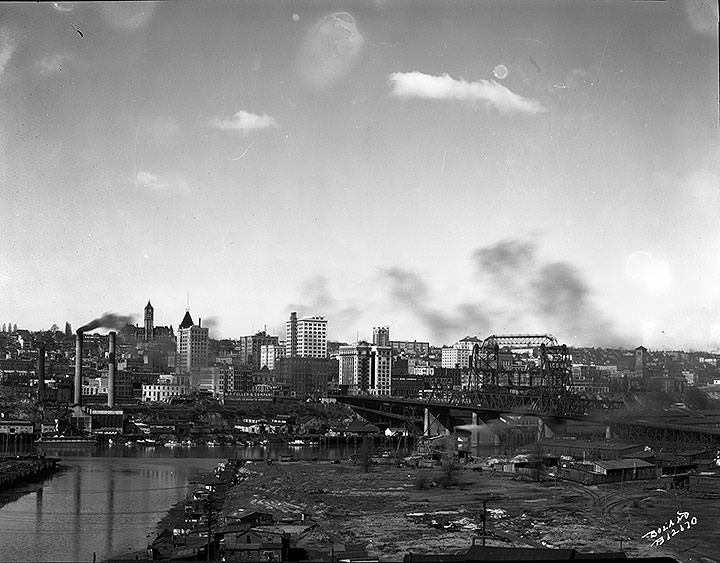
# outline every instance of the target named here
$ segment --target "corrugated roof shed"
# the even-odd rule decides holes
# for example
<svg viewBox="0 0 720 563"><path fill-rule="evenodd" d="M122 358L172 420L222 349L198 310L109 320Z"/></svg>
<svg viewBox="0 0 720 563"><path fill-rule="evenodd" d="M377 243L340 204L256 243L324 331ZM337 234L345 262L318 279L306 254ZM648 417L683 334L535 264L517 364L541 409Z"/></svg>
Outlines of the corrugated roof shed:
<svg viewBox="0 0 720 563"><path fill-rule="evenodd" d="M626 458L626 459L599 461L594 462L594 464L603 468L606 470L629 469L648 467L653 467L653 464L637 458Z"/></svg>

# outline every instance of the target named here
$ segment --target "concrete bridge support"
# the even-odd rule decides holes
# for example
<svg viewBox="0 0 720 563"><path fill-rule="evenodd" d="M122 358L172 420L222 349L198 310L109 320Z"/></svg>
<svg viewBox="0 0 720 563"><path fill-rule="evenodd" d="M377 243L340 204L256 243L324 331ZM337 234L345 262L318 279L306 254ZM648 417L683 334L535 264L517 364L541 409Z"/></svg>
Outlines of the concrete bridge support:
<svg viewBox="0 0 720 563"><path fill-rule="evenodd" d="M431 412L429 408L424 408L424 419L423 436L434 436L450 434L450 430Z"/></svg>
<svg viewBox="0 0 720 563"><path fill-rule="evenodd" d="M552 438L558 436L563 436L567 435L567 419L556 417L538 417L538 440L541 440L545 438Z"/></svg>

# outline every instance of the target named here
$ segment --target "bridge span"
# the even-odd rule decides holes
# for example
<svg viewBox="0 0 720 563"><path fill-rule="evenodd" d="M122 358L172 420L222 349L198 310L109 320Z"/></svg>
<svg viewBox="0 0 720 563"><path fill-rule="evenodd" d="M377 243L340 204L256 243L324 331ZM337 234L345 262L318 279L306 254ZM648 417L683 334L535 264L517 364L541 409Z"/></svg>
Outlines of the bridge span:
<svg viewBox="0 0 720 563"><path fill-rule="evenodd" d="M538 416L537 438L567 435L567 421L574 421L594 423L604 426L606 438L627 440L648 445L694 445L720 448L720 428L670 424L644 419L626 412L624 403L617 401L595 401L572 396L556 397L524 395L520 396L509 393L485 393L479 392L438 392L426 399L414 399L360 395L347 395L334 397L340 402L347 405L369 421L395 427L404 427L414 436L430 436L452 432L457 427L467 425L481 427L500 420L503 415Z"/></svg>

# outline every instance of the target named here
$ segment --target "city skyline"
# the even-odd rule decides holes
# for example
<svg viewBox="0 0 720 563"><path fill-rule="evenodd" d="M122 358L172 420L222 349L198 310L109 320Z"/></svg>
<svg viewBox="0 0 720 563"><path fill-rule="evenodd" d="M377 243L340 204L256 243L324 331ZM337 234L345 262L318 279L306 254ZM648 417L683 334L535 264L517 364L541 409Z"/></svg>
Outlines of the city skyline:
<svg viewBox="0 0 720 563"><path fill-rule="evenodd" d="M33 331L69 321L76 328L109 311L142 321L142 306L151 299L160 324L179 324L190 293L190 308L216 338L234 338L271 326L278 335L291 312L328 318L328 339L350 342L371 336L373 326L390 325L392 337L450 344L467 335L548 332L569 345L701 349L720 349L720 160L717 108L718 60L717 9L702 1L636 2L373 2L230 2L5 4L0 9L0 181L5 201L0 212L0 316Z"/></svg>

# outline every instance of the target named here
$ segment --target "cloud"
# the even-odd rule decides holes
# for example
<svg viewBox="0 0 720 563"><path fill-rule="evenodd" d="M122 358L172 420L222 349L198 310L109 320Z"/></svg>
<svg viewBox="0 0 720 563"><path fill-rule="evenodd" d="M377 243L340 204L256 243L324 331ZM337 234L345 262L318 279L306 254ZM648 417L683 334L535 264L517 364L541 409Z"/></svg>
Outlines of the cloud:
<svg viewBox="0 0 720 563"><path fill-rule="evenodd" d="M141 171L137 173L135 180L136 185L145 188L157 191L173 190L176 191L186 191L190 188L186 181L178 177L171 179L157 175L147 171Z"/></svg>
<svg viewBox="0 0 720 563"><path fill-rule="evenodd" d="M1 79L6 66L10 60L16 48L16 40L15 35L8 27L0 28L0 77Z"/></svg>
<svg viewBox="0 0 720 563"><path fill-rule="evenodd" d="M218 130L231 131L239 131L246 134L256 131L265 129L278 127L278 124L274 118L265 114L261 115L254 114L240 109L235 115L230 118L224 118L216 117L210 120L209 126Z"/></svg>
<svg viewBox="0 0 720 563"><path fill-rule="evenodd" d="M486 80L482 79L474 82L468 82L462 79L454 79L447 74L436 76L414 71L405 73L399 72L390 74L389 78L392 96L403 98L415 98L439 100L450 100L474 102L482 102L504 113L516 113L535 114L547 111L540 102L516 94L506 87L493 80Z"/></svg>

